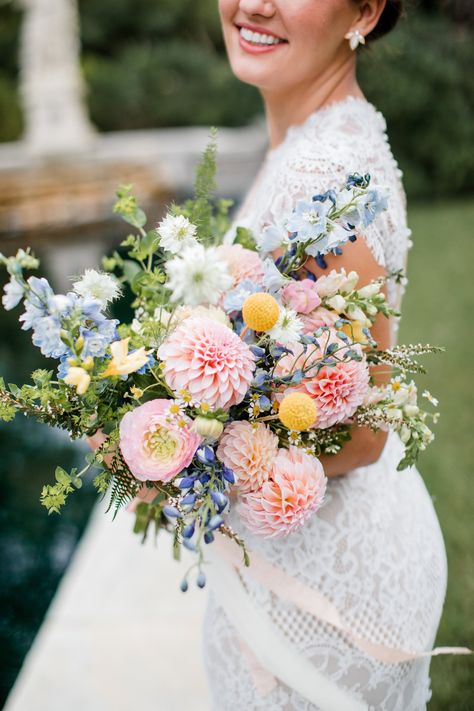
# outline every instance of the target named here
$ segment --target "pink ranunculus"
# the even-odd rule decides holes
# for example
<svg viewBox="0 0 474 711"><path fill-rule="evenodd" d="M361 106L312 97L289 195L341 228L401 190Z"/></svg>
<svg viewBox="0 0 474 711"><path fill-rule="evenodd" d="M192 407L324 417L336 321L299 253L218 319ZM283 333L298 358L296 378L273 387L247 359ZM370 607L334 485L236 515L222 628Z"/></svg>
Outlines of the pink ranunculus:
<svg viewBox="0 0 474 711"><path fill-rule="evenodd" d="M333 327L336 321L340 319L340 315L321 306L310 313L301 317L304 325L303 332L305 334L313 334L319 327L326 326Z"/></svg>
<svg viewBox="0 0 474 711"><path fill-rule="evenodd" d="M248 390L255 367L255 358L247 344L241 340L237 334L225 325L204 317L186 319L174 330L158 350L158 356L164 363L164 376L167 383L172 390L178 393L183 390L187 391L196 402L204 402L216 409L227 409L243 400Z"/></svg>
<svg viewBox="0 0 474 711"><path fill-rule="evenodd" d="M327 481L321 464L317 458L291 446L289 450L281 449L273 464L271 476L257 491L242 495L238 505L238 510L243 521L253 533L267 537L283 537L303 526L310 516L320 507L323 502Z"/></svg>
<svg viewBox="0 0 474 711"><path fill-rule="evenodd" d="M276 375L287 375L295 370L305 367L305 378L296 386L292 386L284 392L300 391L307 393L315 400L317 408L317 418L314 426L320 430L345 421L352 416L357 409L364 401L369 385L369 372L367 362L360 347L352 345L352 349L363 355L362 361L351 360L340 362L330 368L326 366L318 370L317 365L323 357L323 352L315 345L304 346L299 343L288 345L292 353L286 355L279 360L275 370ZM332 332L329 343L336 343L344 348L338 353L341 359L346 351L346 344ZM320 340L325 342L328 335L324 334Z"/></svg>
<svg viewBox="0 0 474 711"><path fill-rule="evenodd" d="M189 465L202 439L192 428L192 419L183 416L179 422L168 414L170 401L165 399L154 399L125 414L120 423L120 448L124 459L134 477L141 481L169 481Z"/></svg>
<svg viewBox="0 0 474 711"><path fill-rule="evenodd" d="M315 283L309 279L302 279L304 280L290 282L282 291L282 300L284 304L300 314L308 314L321 304L321 299L315 288Z"/></svg>
<svg viewBox="0 0 474 711"><path fill-rule="evenodd" d="M254 426L247 421L235 421L226 426L216 453L220 461L234 472L240 492L248 492L259 488L269 476L273 462L278 453L278 437L263 423Z"/></svg>
<svg viewBox="0 0 474 711"><path fill-rule="evenodd" d="M216 248L220 258L228 264L229 270L233 278L233 287L235 287L247 278L257 284L263 284L264 273L263 264L257 252L245 248L238 244L232 245L222 245Z"/></svg>

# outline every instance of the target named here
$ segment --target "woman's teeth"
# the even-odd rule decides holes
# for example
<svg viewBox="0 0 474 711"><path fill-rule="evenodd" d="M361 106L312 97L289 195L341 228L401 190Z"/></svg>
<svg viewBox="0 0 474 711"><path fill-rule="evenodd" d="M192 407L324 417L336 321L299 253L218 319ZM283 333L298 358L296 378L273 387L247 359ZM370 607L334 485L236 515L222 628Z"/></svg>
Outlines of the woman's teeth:
<svg viewBox="0 0 474 711"><path fill-rule="evenodd" d="M241 37L247 41L253 44L260 45L268 45L279 44L285 41L274 36L261 33L257 33L241 26L240 31Z"/></svg>

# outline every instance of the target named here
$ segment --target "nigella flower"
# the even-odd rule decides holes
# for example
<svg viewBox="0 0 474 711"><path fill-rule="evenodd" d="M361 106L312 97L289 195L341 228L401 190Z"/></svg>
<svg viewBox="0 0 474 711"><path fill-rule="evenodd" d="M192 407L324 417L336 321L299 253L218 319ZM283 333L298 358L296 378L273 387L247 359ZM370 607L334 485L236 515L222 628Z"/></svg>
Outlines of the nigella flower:
<svg viewBox="0 0 474 711"><path fill-rule="evenodd" d="M178 254L184 248L193 246L197 244L197 227L193 224L185 217L181 215L176 216L168 214L157 226L157 230L160 236L160 246L166 251L174 254Z"/></svg>
<svg viewBox="0 0 474 711"><path fill-rule="evenodd" d="M181 254L167 263L166 268L169 277L167 285L172 292L171 301L182 301L187 304L193 306L205 303L215 305L218 301L221 294L232 286L233 280L226 263L220 257L216 248L212 247L206 249L203 245L198 244L194 246L185 248Z"/></svg>
<svg viewBox="0 0 474 711"><path fill-rule="evenodd" d="M93 269L86 269L82 277L73 286L74 291L79 295L86 298L88 297L98 301L103 308L110 302L119 297L121 293L121 289L115 278L108 274L97 271Z"/></svg>
<svg viewBox="0 0 474 711"><path fill-rule="evenodd" d="M280 314L276 324L268 333L269 337L279 343L285 345L291 342L298 342L303 329L304 325L301 319L299 318L294 310L284 307L280 307Z"/></svg>

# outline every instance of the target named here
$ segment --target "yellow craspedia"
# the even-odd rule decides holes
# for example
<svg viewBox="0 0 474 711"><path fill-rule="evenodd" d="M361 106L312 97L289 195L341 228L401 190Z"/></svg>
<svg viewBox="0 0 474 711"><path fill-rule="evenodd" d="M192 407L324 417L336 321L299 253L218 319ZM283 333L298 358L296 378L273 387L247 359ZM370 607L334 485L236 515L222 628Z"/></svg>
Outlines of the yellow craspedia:
<svg viewBox="0 0 474 711"><path fill-rule="evenodd" d="M260 332L268 331L274 327L278 320L280 313L280 308L274 297L267 293L260 292L250 295L245 301L243 305L242 312L243 318L246 325L253 330Z"/></svg>
<svg viewBox="0 0 474 711"><path fill-rule="evenodd" d="M302 431L308 429L315 423L317 415L317 408L313 399L305 393L296 392L291 393L284 397L280 404L278 415L281 422L290 430Z"/></svg>

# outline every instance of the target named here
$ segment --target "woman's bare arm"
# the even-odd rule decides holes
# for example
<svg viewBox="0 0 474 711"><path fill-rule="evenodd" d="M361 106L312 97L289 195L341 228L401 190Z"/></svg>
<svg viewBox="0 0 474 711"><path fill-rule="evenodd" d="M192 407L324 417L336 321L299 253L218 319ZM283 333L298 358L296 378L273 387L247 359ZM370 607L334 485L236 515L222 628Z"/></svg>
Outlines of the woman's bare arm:
<svg viewBox="0 0 474 711"><path fill-rule="evenodd" d="M357 467L371 464L378 460L383 450L388 433L380 431L375 433L367 427L355 427L352 433L352 439L344 445L343 450L336 455L326 455L320 458L326 474L329 478L343 475ZM358 287L362 287L375 279L385 275L385 271L375 260L369 248L363 239L359 238L354 243L348 242L343 248L343 254L338 256L326 255L327 269L321 269L316 263L314 259L307 261L306 268L318 277L328 273L332 269L340 270L344 268L347 272L354 270L360 275ZM390 344L390 327L389 320L383 315L379 314L371 331L374 338L377 342L379 348L388 348ZM371 373L376 383L381 384L389 380L386 366L371 366Z"/></svg>

